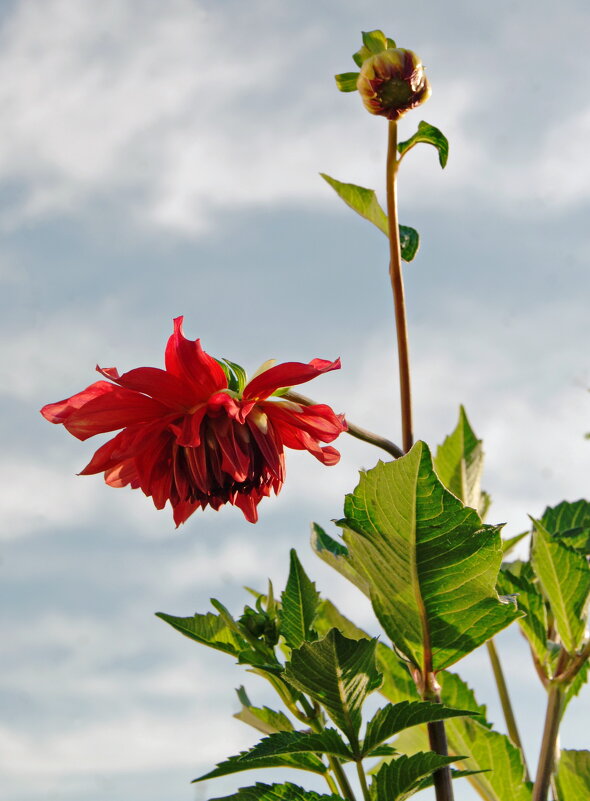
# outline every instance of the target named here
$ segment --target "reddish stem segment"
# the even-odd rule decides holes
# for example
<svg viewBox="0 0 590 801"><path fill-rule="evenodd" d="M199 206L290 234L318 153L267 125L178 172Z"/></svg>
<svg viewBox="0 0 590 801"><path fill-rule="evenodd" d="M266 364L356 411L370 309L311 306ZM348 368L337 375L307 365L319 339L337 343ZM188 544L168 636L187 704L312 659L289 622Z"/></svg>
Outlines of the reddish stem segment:
<svg viewBox="0 0 590 801"><path fill-rule="evenodd" d="M390 251L390 277L393 295L397 338L400 384L402 435L402 445L404 452L408 452L413 444L413 431L408 340L400 242L397 208L397 192L396 181L398 165L397 148L397 123L390 120L389 126L386 179L387 185L387 205Z"/></svg>

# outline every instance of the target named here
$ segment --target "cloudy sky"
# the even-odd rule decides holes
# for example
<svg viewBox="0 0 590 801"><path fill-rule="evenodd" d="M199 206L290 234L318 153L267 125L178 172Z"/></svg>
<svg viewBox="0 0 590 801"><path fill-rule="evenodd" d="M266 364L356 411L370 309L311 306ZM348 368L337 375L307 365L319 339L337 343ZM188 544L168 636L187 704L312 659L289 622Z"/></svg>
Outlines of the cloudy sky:
<svg viewBox="0 0 590 801"><path fill-rule="evenodd" d="M342 463L328 470L305 454L289 454L287 483L280 497L262 503L260 524L249 526L236 509L197 515L175 532L169 511L156 512L140 493L106 488L99 478L75 477L95 448L44 422L37 409L73 393L95 380L94 366L160 366L173 317L184 313L186 335L202 338L205 349L255 369L264 359L342 358L343 369L317 380L308 392L360 424L400 441L385 237L340 204L317 172L382 190L386 125L363 111L357 96L337 93L331 76L353 68L360 31L378 27L421 55L433 86L433 99L401 123L404 138L422 118L444 130L452 143L448 168L441 172L434 151L424 146L407 157L400 183L401 221L419 228L423 246L407 275L417 434L435 445L452 429L462 402L487 450L486 487L494 498L490 522L508 522L507 533L517 533L548 504L589 495L590 413L588 340L590 164L587 153L590 122L589 8L583 0L499 0L495 3L359 0L166 0L3 0L0 4L0 267L2 326L1 574L3 655L0 676L0 796L17 801L189 801L232 792L241 776L198 790L189 780L256 739L255 733L230 716L239 708L232 689L246 682L253 701L272 703L264 686L225 657L190 643L152 616L159 610L181 615L207 610L210 595L237 611L246 598L241 586L284 582L293 543L318 586L361 624L372 627L367 604L309 553L308 526L341 516L343 494L356 486L358 467L374 465L378 452L349 438L341 441ZM530 727L525 737L531 763L536 760L543 701L516 631L499 638L518 712ZM483 651L468 658L463 669L500 730L503 726ZM590 747L582 722L590 712L587 690L566 715L562 740L565 747Z"/></svg>

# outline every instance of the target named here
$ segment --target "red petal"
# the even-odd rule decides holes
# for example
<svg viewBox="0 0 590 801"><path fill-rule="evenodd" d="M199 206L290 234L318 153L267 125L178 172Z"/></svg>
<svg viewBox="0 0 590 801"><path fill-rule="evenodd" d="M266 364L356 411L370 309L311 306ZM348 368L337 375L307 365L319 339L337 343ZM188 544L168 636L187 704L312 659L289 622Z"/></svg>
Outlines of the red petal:
<svg viewBox="0 0 590 801"><path fill-rule="evenodd" d="M166 370L173 375L189 383L195 391L195 401L205 400L214 393L227 387L227 381L224 371L214 358L205 353L200 344L200 340L192 341L185 338L182 331L182 316L174 319L174 333L169 339L166 349L165 358Z"/></svg>
<svg viewBox="0 0 590 801"><path fill-rule="evenodd" d="M294 386L311 380L320 374L340 368L340 358L333 362L320 359L315 359L308 363L289 362L274 366L254 378L244 389L243 396L245 400L253 398L264 399L280 388Z"/></svg>
<svg viewBox="0 0 590 801"><path fill-rule="evenodd" d="M257 501L253 498L252 494L242 494L238 493L235 500L235 506L240 508L248 522L254 523L258 522Z"/></svg>
<svg viewBox="0 0 590 801"><path fill-rule="evenodd" d="M340 455L338 451L332 447L321 447L318 441L306 431L298 427L285 423L281 423L280 431L284 446L294 449L301 450L307 450L320 461L324 464L329 465L335 464L340 460Z"/></svg>
<svg viewBox="0 0 590 801"><path fill-rule="evenodd" d="M260 408L264 410L279 430L286 424L300 429L307 432L316 439L325 442L331 442L341 433L346 430L346 423L343 415L336 415L330 406L321 404L299 407L289 402L275 401L269 401L260 403Z"/></svg>
<svg viewBox="0 0 590 801"><path fill-rule="evenodd" d="M190 408L195 404L195 395L190 385L177 376L158 368L150 367L142 367L131 370L120 376L114 368L104 368L96 367L99 372L119 385L128 389L143 393L175 409Z"/></svg>
<svg viewBox="0 0 590 801"><path fill-rule="evenodd" d="M84 440L96 434L117 430L133 424L152 422L161 418L163 427L172 419L169 408L155 400L139 393L110 384L110 390L90 400L67 416L63 423L66 429L80 440Z"/></svg>
<svg viewBox="0 0 590 801"><path fill-rule="evenodd" d="M50 422L58 424L64 423L72 413L91 400L112 391L113 385L104 381L99 381L90 385L82 391L62 401L46 405L40 410L42 415Z"/></svg>
<svg viewBox="0 0 590 801"><path fill-rule="evenodd" d="M251 433L262 454L267 468L277 480L283 481L284 477L281 460L282 448L281 438L276 435L271 422L268 419L266 432L264 431L256 424L256 415L251 414L247 420L248 426Z"/></svg>

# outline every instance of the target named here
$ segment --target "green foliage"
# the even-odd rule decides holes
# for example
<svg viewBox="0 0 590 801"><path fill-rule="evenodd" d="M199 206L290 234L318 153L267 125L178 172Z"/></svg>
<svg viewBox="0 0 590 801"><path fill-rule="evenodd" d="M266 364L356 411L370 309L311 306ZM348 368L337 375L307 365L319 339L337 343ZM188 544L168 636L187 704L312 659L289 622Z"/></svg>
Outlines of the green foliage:
<svg viewBox="0 0 590 801"><path fill-rule="evenodd" d="M547 657L547 613L544 599L540 591L531 566L529 562L516 561L503 565L499 578L498 589L503 594L515 594L517 598L518 608L524 611L525 615L519 619L519 625L537 657L540 664L544 665Z"/></svg>
<svg viewBox="0 0 590 801"><path fill-rule="evenodd" d="M556 779L559 796L559 801L579 801L590 798L590 752L586 750L562 750L560 756Z"/></svg>
<svg viewBox="0 0 590 801"><path fill-rule="evenodd" d="M232 655L237 656L246 646L244 639L221 616L210 613L204 614L196 614L190 617L178 617L158 612L156 615L184 635L200 643Z"/></svg>
<svg viewBox="0 0 590 801"><path fill-rule="evenodd" d="M340 796L332 795L319 794L313 791L307 791L298 786L287 782L283 784L278 784L268 785L260 783L250 787L242 788L236 793L229 796L219 797L209 801L344 801Z"/></svg>
<svg viewBox="0 0 590 801"><path fill-rule="evenodd" d="M349 556L348 549L339 542L328 535L319 525L312 523L311 545L317 556L350 581L362 591L365 595L369 596L369 585L362 575L357 572L352 565Z"/></svg>
<svg viewBox="0 0 590 801"><path fill-rule="evenodd" d="M368 694L381 684L381 676L377 670L375 659L376 640L357 640L345 638L337 629L332 629L323 639L312 643L306 643L292 652L290 662L286 665L285 676L292 685L321 704L330 718L345 734L353 746L357 743L361 722L361 707Z"/></svg>
<svg viewBox="0 0 590 801"><path fill-rule="evenodd" d="M513 605L502 603L494 589L502 555L499 528L482 524L476 512L465 506L442 485L434 471L428 447L419 441L407 455L391 463L379 463L377 467L363 474L356 490L345 499L345 524L349 529L346 540L353 566L370 584L373 607L383 627L397 647L426 673L430 660L434 670L445 668L472 651L519 616Z"/></svg>
<svg viewBox="0 0 590 801"><path fill-rule="evenodd" d="M290 768L302 770L324 776L327 772L327 767L316 754L310 753L288 754L267 756L255 759L244 759L250 752L246 751L234 756L232 756L221 762L212 770L192 781L196 783L249 770L268 768Z"/></svg>
<svg viewBox="0 0 590 801"><path fill-rule="evenodd" d="M316 639L316 635L312 625L320 598L314 584L307 576L299 560L295 549L290 550L290 571L286 587L281 597L282 606L281 619L281 632L288 646L292 648L297 648L307 641Z"/></svg>
<svg viewBox="0 0 590 801"><path fill-rule="evenodd" d="M426 143L435 147L438 151L439 163L443 169L446 165L448 160L449 146L448 140L439 129L423 121L420 121L417 132L409 139L398 144L398 151L402 157L411 149L416 145L420 143Z"/></svg>
<svg viewBox="0 0 590 801"><path fill-rule="evenodd" d="M349 73L344 73L334 76L339 91L344 92L352 92L357 91L357 83L360 72L347 72Z"/></svg>
<svg viewBox="0 0 590 801"><path fill-rule="evenodd" d="M530 535L530 531L526 531L519 534L509 538L503 540L503 556L505 557L513 550L516 545L526 537Z"/></svg>
<svg viewBox="0 0 590 801"><path fill-rule="evenodd" d="M293 725L283 712L273 710L267 707L257 708L251 704L244 687L242 686L236 691L242 706L240 711L233 716L239 720L266 734L293 730Z"/></svg>
<svg viewBox="0 0 590 801"><path fill-rule="evenodd" d="M466 505L480 511L481 495L481 481L484 457L482 443L476 436L470 424L463 406L461 405L458 424L455 429L437 449L433 462L437 475L443 484Z"/></svg>
<svg viewBox="0 0 590 801"><path fill-rule="evenodd" d="M586 556L564 544L563 538L552 536L541 522L533 520L534 528L532 548L532 562L535 573L539 580L544 595L549 603L554 616L557 631L566 650L571 654L577 650L584 638L588 603L590 595L590 569Z"/></svg>
<svg viewBox="0 0 590 801"><path fill-rule="evenodd" d="M295 731L272 734L262 740L241 758L247 760L271 756L305 753L313 752L320 754L328 754L340 757L344 762L352 759L353 755L338 732L331 728L326 728L319 732L305 732Z"/></svg>
<svg viewBox="0 0 590 801"><path fill-rule="evenodd" d="M552 508L548 507L541 518L541 523L550 534L555 535L562 539L564 544L590 556L590 503L584 499L572 503L564 501Z"/></svg>
<svg viewBox="0 0 590 801"><path fill-rule="evenodd" d="M389 238L388 218L386 213L380 205L374 190L366 188L350 183L343 183L323 173L319 173L346 204L358 214L369 221ZM419 249L419 233L411 227L399 225L401 255L403 260L407 262L412 261Z"/></svg>
<svg viewBox="0 0 590 801"><path fill-rule="evenodd" d="M401 731L419 724L473 714L470 710L452 709L441 704L424 701L403 701L397 704L390 704L378 710L374 717L368 722L365 736L362 746L362 756L370 756L376 747Z"/></svg>
<svg viewBox="0 0 590 801"><path fill-rule="evenodd" d="M371 793L375 801L403 801L422 788L422 780L434 771L454 762L456 758L443 756L429 752L409 756L403 755L383 765L375 776L371 788Z"/></svg>
<svg viewBox="0 0 590 801"><path fill-rule="evenodd" d="M371 56L384 50L397 47L395 41L384 35L382 31L378 30L367 32L362 32L363 47L353 55L353 59L360 68L364 61Z"/></svg>

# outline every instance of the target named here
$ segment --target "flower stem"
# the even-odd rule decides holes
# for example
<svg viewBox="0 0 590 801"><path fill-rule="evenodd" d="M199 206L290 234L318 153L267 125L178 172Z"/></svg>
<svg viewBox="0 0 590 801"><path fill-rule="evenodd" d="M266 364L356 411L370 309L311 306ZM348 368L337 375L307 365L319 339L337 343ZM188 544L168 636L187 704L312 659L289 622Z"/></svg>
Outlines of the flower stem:
<svg viewBox="0 0 590 801"><path fill-rule="evenodd" d="M390 251L390 277L393 295L397 338L400 385L402 436L402 444L404 452L408 452L413 445L413 435L409 353L401 254L397 208L397 190L396 181L398 168L397 147L397 122L389 121L386 177L387 191L387 205Z"/></svg>
<svg viewBox="0 0 590 801"><path fill-rule="evenodd" d="M346 433L356 438L376 446L391 454L395 459L405 455L401 448L389 440L351 423L347 419L347 429ZM314 401L309 398L291 390L281 397L304 406L316 405Z"/></svg>
<svg viewBox="0 0 590 801"><path fill-rule="evenodd" d="M546 716L540 755L533 791L532 801L547 801L552 772L555 758L555 749L564 702L564 688L553 681L549 688Z"/></svg>
<svg viewBox="0 0 590 801"><path fill-rule="evenodd" d="M527 781L530 779L528 768L513 709L504 675L497 650L493 639L486 643L488 652L492 667L505 720L510 738L514 744L520 749L525 770L525 777Z"/></svg>
<svg viewBox="0 0 590 801"><path fill-rule="evenodd" d="M363 795L364 801L371 801L371 795L368 787L365 773L362 764L362 760L356 761L356 766L357 772Z"/></svg>
<svg viewBox="0 0 590 801"><path fill-rule="evenodd" d="M454 797L450 769L448 765L433 772L433 779L436 801L454 801ZM448 756L448 747L444 720L427 723L427 727L430 747L433 752L443 756ZM423 673L423 685L421 691L422 699L441 704L440 689L435 676L431 669ZM427 659L429 669L431 666L431 655Z"/></svg>

